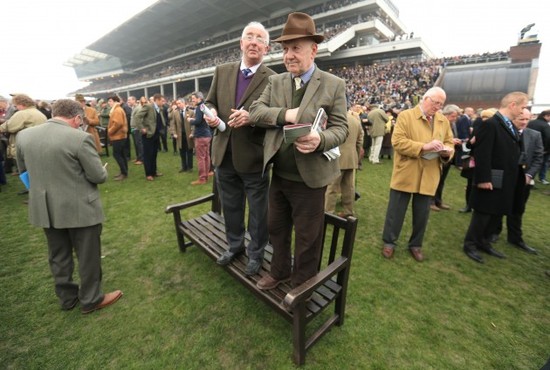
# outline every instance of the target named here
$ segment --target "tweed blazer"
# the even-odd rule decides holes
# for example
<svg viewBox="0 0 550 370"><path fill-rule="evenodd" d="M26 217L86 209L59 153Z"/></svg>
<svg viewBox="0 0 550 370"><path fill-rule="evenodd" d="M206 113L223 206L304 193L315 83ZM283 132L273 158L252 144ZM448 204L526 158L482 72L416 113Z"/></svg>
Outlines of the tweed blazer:
<svg viewBox="0 0 550 370"><path fill-rule="evenodd" d="M419 105L415 107L401 112L398 116L391 139L395 154L393 164L393 169L390 187L395 190L411 193L433 196L439 183L441 171L441 159L424 159L422 149L423 145L436 139L442 142L449 148L454 148L452 130L447 118L439 112L433 116L433 130L422 112Z"/></svg>
<svg viewBox="0 0 550 370"><path fill-rule="evenodd" d="M153 104L148 103L142 106L140 110L136 113L135 118L135 127L141 130L145 127L147 138L151 138L156 132L156 125L157 113L155 109ZM167 122L164 114L161 114L162 125L166 127ZM161 111L165 108L159 107Z"/></svg>
<svg viewBox="0 0 550 370"><path fill-rule="evenodd" d="M216 67L212 84L205 103L217 110L219 118L227 123L232 109L242 108L247 111L254 100L258 99L268 82L268 77L276 73L262 64L253 76L247 89L239 102L235 102L237 86L237 79L240 72L240 61L222 65ZM255 125L252 121L250 125L235 129L228 127L223 133L215 129L212 145L212 162L215 167L221 165L230 140L231 148L232 162L237 172L244 173L262 172L263 163L263 143L266 129Z"/></svg>
<svg viewBox="0 0 550 370"><path fill-rule="evenodd" d="M60 229L92 226L103 222L104 217L97 184L105 182L107 178L107 172L102 164L94 143L92 136L85 132L71 127L64 121L53 118L41 125L21 131L18 136L16 145L17 149L17 163L21 172L28 171L30 181L29 200L28 210L30 223L35 226L45 228L51 227Z"/></svg>
<svg viewBox="0 0 550 370"><path fill-rule="evenodd" d="M297 123L313 123L319 108L324 108L328 116L327 128L320 133L321 141L316 151L312 153L304 154L294 148L294 152L297 168L306 185L312 188L319 188L327 185L340 175L339 161L328 161L322 153L340 145L346 140L348 133L345 88L345 81L316 67L309 82L298 110ZM283 143L283 133L282 126L277 124L277 118L284 109L292 107L293 82L289 71L278 75L269 76L269 82L259 99L252 104L250 111L251 120L258 126L267 128L264 144L264 161L263 166L264 172Z"/></svg>
<svg viewBox="0 0 550 370"><path fill-rule="evenodd" d="M347 119L349 134L347 139L340 147L341 155L339 159L340 170L354 169L358 169L360 151L362 147L364 138L364 133L358 116L348 112L347 115Z"/></svg>
<svg viewBox="0 0 550 370"><path fill-rule="evenodd" d="M194 148L194 140L190 136L192 132L191 125L189 121L185 116L185 111L184 114L183 123L182 118L181 111L177 108L169 111L169 123L170 121L169 130L170 134L174 135L175 134L177 135L176 142L178 150L182 148L182 123L185 130L187 145L187 147L191 149Z"/></svg>

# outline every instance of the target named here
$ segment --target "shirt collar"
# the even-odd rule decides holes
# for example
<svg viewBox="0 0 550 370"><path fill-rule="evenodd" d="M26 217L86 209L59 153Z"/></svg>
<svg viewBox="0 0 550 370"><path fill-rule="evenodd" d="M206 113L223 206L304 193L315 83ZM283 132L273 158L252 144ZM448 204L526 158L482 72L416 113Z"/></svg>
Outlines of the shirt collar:
<svg viewBox="0 0 550 370"><path fill-rule="evenodd" d="M241 60L240 69L242 71L247 68L249 68L250 69L252 74L256 73L261 64L262 63L259 63L253 66L249 67L246 66L243 60Z"/></svg>
<svg viewBox="0 0 550 370"><path fill-rule="evenodd" d="M296 77L300 77L302 79L302 83L305 84L310 80L314 71L316 67L315 62L306 72L301 75L297 76L292 75L292 78Z"/></svg>

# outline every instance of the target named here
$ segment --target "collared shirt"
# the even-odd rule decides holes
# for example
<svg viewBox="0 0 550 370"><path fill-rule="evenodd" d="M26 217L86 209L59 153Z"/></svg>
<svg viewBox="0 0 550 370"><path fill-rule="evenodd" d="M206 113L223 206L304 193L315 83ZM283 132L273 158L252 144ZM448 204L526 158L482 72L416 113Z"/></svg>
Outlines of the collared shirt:
<svg viewBox="0 0 550 370"><path fill-rule="evenodd" d="M259 67L260 67L261 63L259 63L253 66L249 67L246 66L243 60L241 60L240 69L242 71L247 68L251 70L251 74L255 74Z"/></svg>
<svg viewBox="0 0 550 370"><path fill-rule="evenodd" d="M296 77L300 77L302 81L302 86L306 84L311 78L316 66L314 62L311 67L306 72L301 75L295 76L296 75L292 75L292 78Z"/></svg>

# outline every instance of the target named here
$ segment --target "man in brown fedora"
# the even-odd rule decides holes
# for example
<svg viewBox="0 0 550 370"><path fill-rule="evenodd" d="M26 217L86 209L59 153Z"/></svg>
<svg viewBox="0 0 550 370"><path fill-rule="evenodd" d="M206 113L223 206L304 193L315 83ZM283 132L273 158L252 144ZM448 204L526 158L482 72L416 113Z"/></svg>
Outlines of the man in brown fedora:
<svg viewBox="0 0 550 370"><path fill-rule="evenodd" d="M269 193L268 227L270 240L273 246L273 254L270 273L257 282L258 289L274 289L279 283L289 280L296 287L317 274L322 244L324 216L324 199L327 185L340 175L338 160L329 161L322 153L345 142L348 134L346 110L345 84L343 80L319 69L314 62L319 43L325 38L316 32L314 21L309 15L302 13L290 13L281 36L273 41L282 43L283 50L283 60L288 72L269 77L269 82L259 99L254 102L250 109L250 119L258 126L267 128L264 143L264 171L273 163L273 172ZM290 143L283 140L283 127L288 124L313 123L319 108L324 108L328 116L326 128L321 132L314 130ZM291 264L291 240L293 227L295 232L294 268Z"/></svg>

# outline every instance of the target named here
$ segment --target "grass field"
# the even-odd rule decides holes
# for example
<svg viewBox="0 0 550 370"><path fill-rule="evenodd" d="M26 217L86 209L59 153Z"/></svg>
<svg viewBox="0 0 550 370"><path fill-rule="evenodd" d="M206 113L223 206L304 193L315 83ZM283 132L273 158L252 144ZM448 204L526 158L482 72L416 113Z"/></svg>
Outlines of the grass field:
<svg viewBox="0 0 550 370"><path fill-rule="evenodd" d="M159 153L159 169L166 175L153 182L145 182L142 167L131 165L129 180L122 182L112 181L118 167L112 157L103 159L109 161L109 181L100 187L106 218L102 234L104 291L123 289L124 297L113 306L89 315L81 315L79 308L69 312L61 311L54 294L43 231L28 225L25 197L16 195L24 186L13 176L0 194L1 235L0 240L0 369L288 369L294 367L291 360L292 342L290 326L199 250L191 249L183 255L178 250L171 217L163 212L166 205L194 198L211 191L211 185L190 187L198 173L178 173L179 158L169 153ZM334 329L318 342L307 355L305 369L540 369L550 355L550 277L544 273L550 269L550 196L542 194L542 184L532 193L524 219L524 232L528 243L539 250L539 255L529 255L506 244L504 234L494 247L509 256L504 261L487 256L484 266L470 260L462 253L462 241L471 215L456 212L463 206L464 180L455 168L449 173L444 197L453 209L431 214L424 245L426 260L422 263L415 262L404 247L410 233L410 219L408 215L393 261L384 260L380 253L382 228L388 198L391 161L386 159L378 166L367 164L358 173L358 189L362 197L356 204L359 225L351 274L345 325Z"/></svg>

